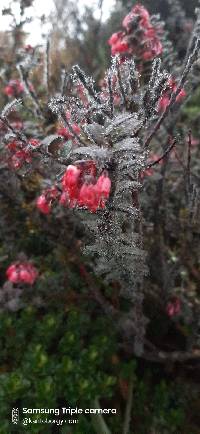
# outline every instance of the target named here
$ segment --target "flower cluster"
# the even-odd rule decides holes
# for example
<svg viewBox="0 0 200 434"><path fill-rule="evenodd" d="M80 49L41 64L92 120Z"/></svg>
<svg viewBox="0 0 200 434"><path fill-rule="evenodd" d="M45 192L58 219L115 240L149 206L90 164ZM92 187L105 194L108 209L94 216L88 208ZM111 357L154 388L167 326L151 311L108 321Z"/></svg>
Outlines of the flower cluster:
<svg viewBox="0 0 200 434"><path fill-rule="evenodd" d="M84 206L92 212L96 212L98 208L105 208L105 201L109 198L111 187L111 181L106 171L105 171L96 179L96 166L93 161L89 161L84 163L82 168L72 165L68 166L62 180L62 184L63 192L61 196L62 201L64 196L68 202L70 207L80 206Z"/></svg>
<svg viewBox="0 0 200 434"><path fill-rule="evenodd" d="M21 263L17 262L12 264L7 268L6 275L9 281L13 283L23 283L31 285L35 282L38 276L38 272L34 266L30 263L29 262L25 262Z"/></svg>
<svg viewBox="0 0 200 434"><path fill-rule="evenodd" d="M156 28L151 24L151 19L149 14L147 10L140 4L136 4L132 9L130 13L123 19L122 25L125 30L117 32L112 35L108 41L108 43L111 47L112 55L118 54L122 54L126 55L130 54L142 59L145 61L149 61L162 54L163 49L162 44L158 36L158 32Z"/></svg>
<svg viewBox="0 0 200 434"><path fill-rule="evenodd" d="M6 144L7 149L9 150L10 154L8 158L8 161L12 168L17 169L18 169L22 167L24 163L31 163L32 159L32 150L40 145L40 144L39 140L32 138L28 140L27 144L26 144L19 140L15 139L14 139Z"/></svg>
<svg viewBox="0 0 200 434"><path fill-rule="evenodd" d="M172 78L171 77L168 81L168 85L167 89L159 100L158 105L158 110L160 111L164 111L169 104L171 95L172 92L176 92L177 88L176 81ZM186 95L186 93L184 89L181 89L179 93L176 98L176 102L181 102L181 101Z"/></svg>
<svg viewBox="0 0 200 434"><path fill-rule="evenodd" d="M12 79L14 80L10 80L7 86L5 86L4 90L4 94L5 94L9 97L16 97L16 98L20 96L24 91L24 87L22 83L18 80L16 79Z"/></svg>
<svg viewBox="0 0 200 434"><path fill-rule="evenodd" d="M68 206L69 208L73 208L77 206L86 208L92 212L96 212L97 209L104 208L106 201L109 197L111 188L111 181L106 171L104 171L97 179L96 174L96 166L94 161L86 161L77 166L75 165L69 165L64 174L62 180L62 192L56 187L49 188L37 198L36 205L41 212L45 214L49 214L51 210L52 204L56 199L59 199L59 203L64 206Z"/></svg>

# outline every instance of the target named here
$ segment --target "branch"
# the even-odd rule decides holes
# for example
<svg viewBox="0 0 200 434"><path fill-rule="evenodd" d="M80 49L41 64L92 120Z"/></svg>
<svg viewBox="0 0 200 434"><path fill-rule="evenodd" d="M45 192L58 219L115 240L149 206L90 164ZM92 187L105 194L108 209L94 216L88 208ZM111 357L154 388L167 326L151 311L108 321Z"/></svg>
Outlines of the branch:
<svg viewBox="0 0 200 434"><path fill-rule="evenodd" d="M162 156L155 161L151 163L146 166L146 169L148 169L157 164L167 156L174 147L176 143L176 138L172 143L166 150L162 155Z"/></svg>
<svg viewBox="0 0 200 434"><path fill-rule="evenodd" d="M19 65L18 68L21 78L22 82L23 82L28 94L30 97L33 103L36 108L37 113L40 117L44 118L43 112L41 108L36 95L34 91L31 87L29 83L27 74L22 65Z"/></svg>
<svg viewBox="0 0 200 434"><path fill-rule="evenodd" d="M200 358L200 349L195 349L195 350L186 352L182 351L164 352L165 351L151 352L146 352L141 356L145 359L150 361L162 363L173 362L185 362L191 360L199 360Z"/></svg>

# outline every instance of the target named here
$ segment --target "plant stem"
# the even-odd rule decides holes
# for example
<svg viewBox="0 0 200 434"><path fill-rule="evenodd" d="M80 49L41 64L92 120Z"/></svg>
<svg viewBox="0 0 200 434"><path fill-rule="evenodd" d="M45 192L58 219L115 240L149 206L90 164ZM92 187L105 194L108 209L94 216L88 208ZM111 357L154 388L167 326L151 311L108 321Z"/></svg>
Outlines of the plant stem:
<svg viewBox="0 0 200 434"><path fill-rule="evenodd" d="M131 377L130 380L128 394L126 409L125 413L125 417L123 429L123 434L129 434L130 430L131 415L133 400L133 377Z"/></svg>
<svg viewBox="0 0 200 434"><path fill-rule="evenodd" d="M103 414L91 414L92 423L95 430L97 434L112 434L105 421L102 415ZM98 398L95 398L94 403L94 407L95 409L99 409L101 408L100 405Z"/></svg>

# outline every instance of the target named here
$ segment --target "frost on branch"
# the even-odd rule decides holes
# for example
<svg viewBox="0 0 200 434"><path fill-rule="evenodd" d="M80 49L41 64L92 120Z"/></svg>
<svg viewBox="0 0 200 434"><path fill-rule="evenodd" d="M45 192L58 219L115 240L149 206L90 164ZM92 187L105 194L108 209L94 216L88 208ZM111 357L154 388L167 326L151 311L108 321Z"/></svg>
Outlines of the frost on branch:
<svg viewBox="0 0 200 434"><path fill-rule="evenodd" d="M62 77L61 92L50 98L49 75L49 44L47 44L45 71L45 85L47 89L48 107L61 124L57 131L57 136L53 134L39 143L28 142L21 134L16 135L18 140L6 145L12 155L18 158L15 167L20 168L22 162L29 163L32 159L32 152L34 147L33 157L41 158L41 162L53 168L52 175L60 167L62 175L56 178L56 184L45 189L36 202L38 209L45 214L49 214L56 204L76 209L82 216L83 221L91 234L84 250L93 256L97 272L108 282L119 281L121 285L121 294L131 299L131 308L128 314L134 326L135 350L140 355L142 351L146 320L142 311L143 295L143 281L147 271L142 240L142 215L140 207L140 194L149 150L152 140L161 127L165 126L165 136L167 130L166 119L170 112L187 94L185 90L189 74L191 75L193 64L198 60L199 42L199 11L196 27L189 46L185 62L171 71L173 54L158 17L149 15L148 11L140 5L136 5L122 23L123 31L113 34L109 41L114 56L111 60L111 66L105 74L99 91L92 78L87 76L78 65L74 66L71 73ZM18 68L23 86L31 100L35 113L40 120L45 120L44 104L40 102L29 80L29 69L26 63L20 62ZM12 133L14 132L6 117L2 117L3 122ZM60 155L58 143L61 137L64 143ZM56 153L49 152L56 141Z"/></svg>

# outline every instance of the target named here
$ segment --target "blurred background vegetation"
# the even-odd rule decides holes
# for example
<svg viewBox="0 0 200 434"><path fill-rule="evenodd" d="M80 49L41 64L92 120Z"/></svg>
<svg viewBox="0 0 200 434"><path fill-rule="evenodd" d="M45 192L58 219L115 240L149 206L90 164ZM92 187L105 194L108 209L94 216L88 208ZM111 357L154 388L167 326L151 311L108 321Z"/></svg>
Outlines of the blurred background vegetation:
<svg viewBox="0 0 200 434"><path fill-rule="evenodd" d="M0 285L4 288L6 267L22 255L32 259L40 271L40 278L31 289L24 288L22 305L12 303L11 308L6 307L1 288L0 301L0 434L19 432L35 433L102 434L101 424L97 419L81 416L77 425L72 428L68 424L61 427L43 425L17 426L11 425L11 409L24 407L35 408L52 408L74 406L96 408L96 398L101 408L117 408L117 416L105 416L112 434L122 434L126 408L132 386L133 391L132 420L130 434L200 434L199 362L159 364L129 357L118 347L116 334L111 319L105 316L92 296L93 285L97 286L116 306L121 302L117 282L110 288L93 275L92 285L86 274L93 271L91 261L82 257L80 251L84 235L80 222L71 211L54 213L47 217L40 215L35 208L35 198L40 188L40 178L32 173L25 177L8 174L0 170ZM172 322L156 303L157 295L163 292L161 274L162 265L157 242L162 238L165 257L170 270L178 272L169 284L171 293L179 293L186 287L189 295L197 297L200 281L199 256L199 230L198 221L193 231L194 237L186 235L187 211L180 195L172 198L171 189L173 178L169 169L165 199L169 210L168 220L160 238L159 233L152 229L155 217L151 210L156 203L156 191L159 181L160 166L145 188L143 205L146 219L145 245L149 253L150 281L148 285L149 301L147 308L151 323L148 333L164 349L183 349L193 331L193 324L189 313L186 321L181 317ZM54 0L55 7L53 12L47 11L46 17L41 17L41 24L48 21L52 25L49 36L51 43L51 84L52 92L56 90L61 70L66 69L77 63L88 73L94 76L98 85L110 61L110 50L107 41L112 33L120 29L122 19L136 2L124 0L117 0L108 18L102 21L101 10L104 1L99 1L98 19L96 9L88 4L84 11L77 2L66 0ZM24 16L34 0L21 0L21 21L12 23L13 27L0 32L1 108L7 101L2 89L11 77L18 78L15 66L20 49L26 44L27 34L24 30ZM189 24L194 18L194 10L198 2L194 0L182 0L175 19L169 7L169 0L147 0L142 3L153 13L160 13L170 31L169 35L182 60L185 53L185 43L188 39L188 33L182 31L180 20L186 20ZM200 96L198 90L195 96L185 108L177 129L183 136L185 123L192 127L193 135L199 139L199 118ZM42 96L43 91L40 81L40 68L37 67L32 77L34 85ZM12 10L6 7L2 14L12 17ZM8 286L7 297L16 297ZM199 149L195 148L194 160L198 161ZM27 113L27 121L31 122L31 115ZM181 185L180 192L184 195Z"/></svg>

